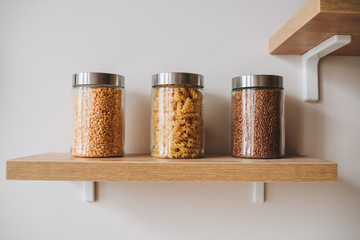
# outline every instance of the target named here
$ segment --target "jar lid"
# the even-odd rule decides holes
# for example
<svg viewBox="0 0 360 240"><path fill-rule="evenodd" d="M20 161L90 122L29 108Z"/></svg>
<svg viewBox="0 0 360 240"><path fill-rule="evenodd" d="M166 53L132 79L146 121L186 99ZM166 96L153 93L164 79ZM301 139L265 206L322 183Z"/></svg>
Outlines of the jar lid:
<svg viewBox="0 0 360 240"><path fill-rule="evenodd" d="M125 84L125 77L121 75L113 74L109 73L89 72L81 72L83 73L78 73L73 75L73 86L90 85L95 85L93 86L100 85L113 86L117 87L121 87L123 88Z"/></svg>
<svg viewBox="0 0 360 240"><path fill-rule="evenodd" d="M203 87L203 82L204 78L202 75L193 73L173 72L165 72L167 73L162 73L154 74L152 77L152 86L169 85L185 85Z"/></svg>
<svg viewBox="0 0 360 240"><path fill-rule="evenodd" d="M240 76L232 78L232 89L242 88L261 87L279 88L283 88L283 78L282 76L274 75L242 75L244 76Z"/></svg>

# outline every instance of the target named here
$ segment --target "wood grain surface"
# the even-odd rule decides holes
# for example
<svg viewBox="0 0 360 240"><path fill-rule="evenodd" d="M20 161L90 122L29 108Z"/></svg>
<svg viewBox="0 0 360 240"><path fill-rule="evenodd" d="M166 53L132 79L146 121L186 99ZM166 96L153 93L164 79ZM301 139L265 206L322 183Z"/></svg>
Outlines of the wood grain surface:
<svg viewBox="0 0 360 240"><path fill-rule="evenodd" d="M360 54L360 0L310 0L284 25L280 29L280 30L271 37L269 41L269 50L270 54L288 54L301 55L334 35L352 35L352 42L340 49L332 53L332 55L359 56Z"/></svg>
<svg viewBox="0 0 360 240"><path fill-rule="evenodd" d="M9 180L55 180L78 181L118 181L141 182L333 182L337 181L337 163L312 158L297 156L278 159L265 160L255 159L242 159L229 156L209 156L200 159L178 160L154 158L149 155L126 155L125 157L113 158L76 158L66 153L48 153L19 158L7 161L7 174L6 178Z"/></svg>

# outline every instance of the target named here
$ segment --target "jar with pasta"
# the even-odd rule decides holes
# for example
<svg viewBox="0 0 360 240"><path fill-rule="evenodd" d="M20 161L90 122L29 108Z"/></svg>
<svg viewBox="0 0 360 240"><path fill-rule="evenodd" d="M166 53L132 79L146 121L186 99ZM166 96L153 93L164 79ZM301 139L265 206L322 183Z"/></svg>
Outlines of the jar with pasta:
<svg viewBox="0 0 360 240"><path fill-rule="evenodd" d="M154 157L169 158L196 158L203 157L204 153L204 135L203 112L203 76L198 74L172 72L170 73L161 73L153 75L152 80L152 111L151 154Z"/></svg>
<svg viewBox="0 0 360 240"><path fill-rule="evenodd" d="M73 75L73 139L71 147L71 155L78 157L109 157L122 156L124 153L124 77L120 75L105 73L85 72Z"/></svg>

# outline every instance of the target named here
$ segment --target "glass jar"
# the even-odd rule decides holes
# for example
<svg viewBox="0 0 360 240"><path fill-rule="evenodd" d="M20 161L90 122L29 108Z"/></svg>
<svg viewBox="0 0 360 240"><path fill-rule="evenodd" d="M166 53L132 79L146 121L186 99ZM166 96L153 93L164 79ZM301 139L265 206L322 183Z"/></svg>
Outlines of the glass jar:
<svg viewBox="0 0 360 240"><path fill-rule="evenodd" d="M232 81L232 155L236 157L253 158L278 158L284 156L285 148L284 135L284 102L283 79L281 76L269 75L246 75L233 78Z"/></svg>
<svg viewBox="0 0 360 240"><path fill-rule="evenodd" d="M124 77L120 75L105 73L86 72L73 74L73 139L71 147L71 155L78 157L111 157L124 155Z"/></svg>
<svg viewBox="0 0 360 240"><path fill-rule="evenodd" d="M151 141L151 154L154 157L169 158L196 158L203 157L204 153L204 135L203 112L203 76L198 74L188 73L181 73L174 72L170 73L161 73L153 75L152 80L152 106Z"/></svg>

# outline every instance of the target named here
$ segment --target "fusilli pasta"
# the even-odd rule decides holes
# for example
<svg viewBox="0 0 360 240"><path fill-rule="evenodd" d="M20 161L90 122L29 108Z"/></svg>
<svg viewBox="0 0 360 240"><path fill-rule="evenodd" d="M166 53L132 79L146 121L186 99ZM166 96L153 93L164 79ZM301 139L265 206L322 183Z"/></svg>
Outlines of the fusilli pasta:
<svg viewBox="0 0 360 240"><path fill-rule="evenodd" d="M202 157L203 153L203 120L202 115L203 109L202 105L203 99L202 93L198 90L193 88L177 87L162 87L154 90L152 125L153 123L152 150L152 156L156 157L175 158L193 158Z"/></svg>

